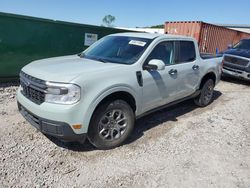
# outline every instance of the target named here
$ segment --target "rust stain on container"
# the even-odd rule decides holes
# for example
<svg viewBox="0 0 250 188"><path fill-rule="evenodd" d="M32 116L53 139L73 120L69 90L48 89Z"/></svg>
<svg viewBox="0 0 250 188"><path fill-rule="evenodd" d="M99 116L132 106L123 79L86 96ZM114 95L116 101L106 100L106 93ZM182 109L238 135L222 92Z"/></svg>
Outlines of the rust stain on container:
<svg viewBox="0 0 250 188"><path fill-rule="evenodd" d="M234 44L238 43L241 39L246 38L250 38L250 34L226 28L226 27L219 26L199 21L181 21L179 22L166 22L165 25L165 33L170 34L181 35L190 36L196 39L199 45L199 48L201 52L212 53L216 53L217 48L219 52L220 51L226 50L229 44Z"/></svg>

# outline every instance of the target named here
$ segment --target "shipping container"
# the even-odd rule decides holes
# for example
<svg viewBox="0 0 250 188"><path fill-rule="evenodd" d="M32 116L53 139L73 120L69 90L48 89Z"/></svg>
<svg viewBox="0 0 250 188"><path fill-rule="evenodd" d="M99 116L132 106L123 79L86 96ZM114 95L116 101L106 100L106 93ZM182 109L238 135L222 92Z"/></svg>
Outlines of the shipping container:
<svg viewBox="0 0 250 188"><path fill-rule="evenodd" d="M196 39L198 43L200 51L206 53L214 53L223 51L227 49L229 45L233 45L239 42L241 39L246 38L250 38L250 34L226 28L226 27L219 26L199 21L188 21L180 22L182 21L178 22L166 22L165 25L165 33L170 34L189 36L190 36Z"/></svg>
<svg viewBox="0 0 250 188"><path fill-rule="evenodd" d="M17 77L22 67L34 60L57 56L76 54L82 51L95 41L109 34L121 32L126 32L127 30L88 25L51 20L18 15L5 13L0 13L0 82L4 82L10 80L19 78Z"/></svg>

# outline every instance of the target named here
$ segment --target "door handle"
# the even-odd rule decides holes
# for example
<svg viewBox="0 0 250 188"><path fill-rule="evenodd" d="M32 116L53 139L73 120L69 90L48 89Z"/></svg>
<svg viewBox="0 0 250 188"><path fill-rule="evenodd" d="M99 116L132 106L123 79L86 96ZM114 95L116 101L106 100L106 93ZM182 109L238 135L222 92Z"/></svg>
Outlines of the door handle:
<svg viewBox="0 0 250 188"><path fill-rule="evenodd" d="M197 65L195 65L191 68L194 70L198 70L199 68L199 66Z"/></svg>
<svg viewBox="0 0 250 188"><path fill-rule="evenodd" d="M178 71L175 69L171 69L168 73L171 75L173 75L177 74Z"/></svg>

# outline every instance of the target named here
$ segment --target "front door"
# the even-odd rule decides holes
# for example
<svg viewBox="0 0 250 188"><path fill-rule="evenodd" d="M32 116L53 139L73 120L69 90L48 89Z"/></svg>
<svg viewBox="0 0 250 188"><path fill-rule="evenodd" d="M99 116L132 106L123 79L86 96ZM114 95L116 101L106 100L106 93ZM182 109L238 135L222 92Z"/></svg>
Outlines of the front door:
<svg viewBox="0 0 250 188"><path fill-rule="evenodd" d="M152 51L148 57L145 63L146 65L150 60L155 59L161 60L164 62L166 66L164 70L143 70L142 74L143 78L143 84L144 82L143 89L143 111L145 112L165 104L167 99L169 100L175 93L176 84L178 83L178 79L174 71L172 72L171 68L174 62L175 53L174 42L172 41L166 41L158 44Z"/></svg>

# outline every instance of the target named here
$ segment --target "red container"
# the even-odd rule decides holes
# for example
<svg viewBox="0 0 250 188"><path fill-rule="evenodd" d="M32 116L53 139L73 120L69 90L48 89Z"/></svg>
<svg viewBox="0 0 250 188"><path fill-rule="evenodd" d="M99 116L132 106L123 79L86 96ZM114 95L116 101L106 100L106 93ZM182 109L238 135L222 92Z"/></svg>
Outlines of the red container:
<svg viewBox="0 0 250 188"><path fill-rule="evenodd" d="M165 33L170 34L172 34L190 36L196 39L198 43L200 51L202 52L209 53L216 53L217 48L219 52L220 51L226 50L229 44L235 44L244 38L250 38L250 34L226 28L226 27L219 26L202 22L196 21L189 21L187 22L166 22L165 25Z"/></svg>

